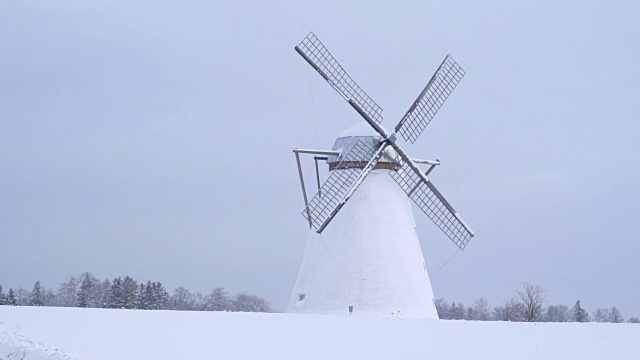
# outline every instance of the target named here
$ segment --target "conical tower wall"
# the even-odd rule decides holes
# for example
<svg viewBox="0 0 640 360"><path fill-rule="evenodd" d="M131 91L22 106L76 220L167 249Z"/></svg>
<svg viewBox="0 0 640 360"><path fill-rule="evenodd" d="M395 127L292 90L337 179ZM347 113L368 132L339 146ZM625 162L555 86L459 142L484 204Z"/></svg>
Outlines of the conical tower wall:
<svg viewBox="0 0 640 360"><path fill-rule="evenodd" d="M389 175L389 170L379 168L371 173L321 235L311 230L301 266L290 300L287 312L296 313L347 315L351 315L384 316L393 316L417 318L438 318L434 302L434 297L416 230L415 220L408 197Z"/></svg>

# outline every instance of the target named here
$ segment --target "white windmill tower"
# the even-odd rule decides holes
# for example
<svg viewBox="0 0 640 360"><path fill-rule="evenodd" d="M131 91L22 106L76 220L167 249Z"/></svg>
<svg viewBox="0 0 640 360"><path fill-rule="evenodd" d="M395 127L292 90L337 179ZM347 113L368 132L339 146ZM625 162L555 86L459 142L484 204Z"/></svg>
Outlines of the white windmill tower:
<svg viewBox="0 0 640 360"><path fill-rule="evenodd" d="M418 318L438 318L431 286L417 235L410 199L462 250L475 234L427 177L439 162L413 159L396 143L396 134L400 134L405 140L414 143L464 75L464 70L448 55L391 134L380 125L382 109L356 84L314 34L310 33L295 49L365 120L339 135L331 151L294 149L305 203L304 215L312 229L287 311L293 313L342 314L413 317ZM318 191L308 202L300 162L299 153L314 154ZM328 179L320 186L317 160L327 160L330 172ZM418 164L430 164L426 172L422 172Z"/></svg>

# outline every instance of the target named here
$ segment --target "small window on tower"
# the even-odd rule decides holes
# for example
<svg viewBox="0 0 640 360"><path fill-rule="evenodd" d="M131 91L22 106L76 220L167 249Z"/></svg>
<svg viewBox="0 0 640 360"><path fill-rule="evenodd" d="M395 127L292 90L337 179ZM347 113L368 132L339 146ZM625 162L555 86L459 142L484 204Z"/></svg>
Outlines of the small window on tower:
<svg viewBox="0 0 640 360"><path fill-rule="evenodd" d="M305 295L304 293L298 293L298 299L295 305L296 308L302 308L304 307L304 303Z"/></svg>

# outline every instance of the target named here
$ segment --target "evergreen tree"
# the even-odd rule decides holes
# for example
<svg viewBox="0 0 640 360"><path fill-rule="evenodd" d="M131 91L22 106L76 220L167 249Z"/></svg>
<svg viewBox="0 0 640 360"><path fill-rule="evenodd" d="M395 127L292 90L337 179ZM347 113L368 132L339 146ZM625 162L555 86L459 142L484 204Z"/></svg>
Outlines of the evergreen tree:
<svg viewBox="0 0 640 360"><path fill-rule="evenodd" d="M122 289L123 307L127 309L136 309L136 301L138 297L138 288L137 283L134 279L129 276L125 276L125 277L122 281Z"/></svg>
<svg viewBox="0 0 640 360"><path fill-rule="evenodd" d="M99 285L99 280L90 273L85 271L80 277L79 283L79 287L77 291L76 302L76 306L85 308L90 307L94 308L97 307L101 307L101 295L98 287Z"/></svg>
<svg viewBox="0 0 640 360"><path fill-rule="evenodd" d="M143 283L140 283L139 289L138 291L137 308L140 309L148 309L148 307L145 301L145 287Z"/></svg>
<svg viewBox="0 0 640 360"><path fill-rule="evenodd" d="M152 309L154 305L155 302L154 285L151 281L148 281L145 288L144 286L144 293L140 295L142 300L141 307L144 309Z"/></svg>
<svg viewBox="0 0 640 360"><path fill-rule="evenodd" d="M67 282L63 282L60 286L58 290L57 303L55 305L65 307L72 307L76 306L76 300L78 289L78 280L72 275Z"/></svg>
<svg viewBox="0 0 640 360"><path fill-rule="evenodd" d="M587 322L589 321L588 317L588 313L581 307L580 302L578 299L577 301L573 308L573 321L576 322Z"/></svg>
<svg viewBox="0 0 640 360"><path fill-rule="evenodd" d="M456 303L452 303L451 310L451 318L455 320L461 320L465 318L465 308L463 304L462 303L458 303L457 307L455 304Z"/></svg>
<svg viewBox="0 0 640 360"><path fill-rule="evenodd" d="M631 323L640 323L640 319L636 317L632 317L630 318L629 318L628 322Z"/></svg>
<svg viewBox="0 0 640 360"><path fill-rule="evenodd" d="M156 282L151 282L150 299L150 309L154 310L158 309L159 296L158 291L158 287Z"/></svg>
<svg viewBox="0 0 640 360"><path fill-rule="evenodd" d="M43 291L42 290L41 284L38 280L36 282L31 293L29 305L32 306L42 306L44 303Z"/></svg>
<svg viewBox="0 0 640 360"><path fill-rule="evenodd" d="M163 285L159 282L152 282L148 281L146 287L141 286L141 290L143 293L141 294L142 308L146 309L157 310L167 309L169 302L169 295Z"/></svg>
<svg viewBox="0 0 640 360"><path fill-rule="evenodd" d="M155 299L154 309L161 310L167 309L168 308L169 300L169 295L164 286L159 282L157 282L154 289Z"/></svg>
<svg viewBox="0 0 640 360"><path fill-rule="evenodd" d="M124 294L122 280L120 277L115 277L111 285L111 288L109 301L108 306L110 308L120 309L125 307Z"/></svg>
<svg viewBox="0 0 640 360"><path fill-rule="evenodd" d="M109 308L111 303L111 291L112 285L110 281L111 280L106 279L99 285L98 290L96 295L98 299L99 297L99 306L96 307L106 308Z"/></svg>
<svg viewBox="0 0 640 360"><path fill-rule="evenodd" d="M3 293L3 289L1 285L0 286L0 305L6 305L7 303L7 298L5 294Z"/></svg>
<svg viewBox="0 0 640 360"><path fill-rule="evenodd" d="M8 293L7 300L7 305L16 306L17 304L17 300L14 292L12 288L10 288Z"/></svg>

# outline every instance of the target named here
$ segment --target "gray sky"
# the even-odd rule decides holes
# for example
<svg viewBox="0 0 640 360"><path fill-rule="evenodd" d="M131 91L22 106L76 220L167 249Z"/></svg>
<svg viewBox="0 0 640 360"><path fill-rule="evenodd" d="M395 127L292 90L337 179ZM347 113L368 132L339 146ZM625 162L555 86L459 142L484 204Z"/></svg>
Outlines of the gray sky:
<svg viewBox="0 0 640 360"><path fill-rule="evenodd" d="M330 148L336 135L360 118L292 49L310 31L314 31L359 84L385 109L385 127L393 127L448 52L468 73L417 143L406 148L416 158L439 158L444 162L431 177L478 234L464 252L459 253L431 279L436 296L469 304L477 297L486 297L493 306L505 299L525 280L544 285L550 302L572 305L579 298L585 308L618 306L626 317L640 315L637 217L640 212L639 88L640 84L639 7L636 1L592 2L587 1L393 2L231 2L20 1L0 3L0 245L0 285L29 287L38 279L51 288L73 275L89 270L102 279L129 274L141 281L160 280L170 289L181 285L202 293L221 285L233 292L246 290L266 297L283 311L297 275L308 233L293 155L293 146ZM457 249L423 214L416 213L423 250L430 271L436 271Z"/></svg>

